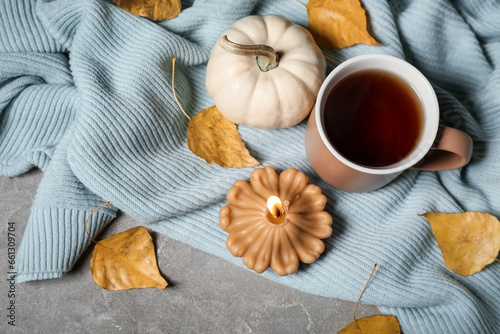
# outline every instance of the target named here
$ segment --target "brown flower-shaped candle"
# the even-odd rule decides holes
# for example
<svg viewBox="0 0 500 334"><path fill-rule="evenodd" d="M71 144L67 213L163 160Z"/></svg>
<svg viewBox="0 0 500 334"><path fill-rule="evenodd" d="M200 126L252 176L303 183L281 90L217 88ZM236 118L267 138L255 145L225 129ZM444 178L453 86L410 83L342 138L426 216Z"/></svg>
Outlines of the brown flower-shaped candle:
<svg viewBox="0 0 500 334"><path fill-rule="evenodd" d="M322 239L329 237L332 233L332 217L324 210L327 200L319 187L308 183L308 178L305 174L294 169L290 168L278 175L273 168L268 166L264 168L258 168L253 171L249 183L242 180L237 180L227 194L228 205L221 208L219 224L229 234L225 245L234 256L243 257L243 264L259 273L263 272L269 267L280 276L296 273L300 261L307 263L313 263L325 249Z"/></svg>

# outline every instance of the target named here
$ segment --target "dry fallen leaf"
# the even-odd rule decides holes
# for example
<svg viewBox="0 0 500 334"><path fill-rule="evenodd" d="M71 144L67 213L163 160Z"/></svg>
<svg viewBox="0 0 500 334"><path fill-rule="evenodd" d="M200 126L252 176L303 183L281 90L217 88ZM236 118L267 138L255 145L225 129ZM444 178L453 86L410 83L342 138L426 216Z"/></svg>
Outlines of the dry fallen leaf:
<svg viewBox="0 0 500 334"><path fill-rule="evenodd" d="M393 334L401 333L399 322L395 316L387 315L374 315L376 316L367 317L355 320L342 330L337 333L342 334L361 334L365 333L378 334Z"/></svg>
<svg viewBox="0 0 500 334"><path fill-rule="evenodd" d="M339 49L351 46L357 44L380 45L367 31L367 20L365 10L363 9L359 0L310 0L306 5L309 22L308 28L318 45L322 47Z"/></svg>
<svg viewBox="0 0 500 334"><path fill-rule="evenodd" d="M487 265L495 261L500 250L500 223L496 217L486 213L474 212L456 213L452 214L428 212L423 215L429 221L438 245L442 252L445 264L449 269L458 274L464 276L468 276L480 271Z"/></svg>
<svg viewBox="0 0 500 334"><path fill-rule="evenodd" d="M187 135L187 146L195 155L203 159L210 164L218 164L222 167L243 167L258 166L259 162L251 156L242 139L235 124L224 117L216 107L214 106L201 110L197 115L192 118L184 111L176 96L175 89L175 69L176 57L172 58L172 89L175 100L182 112L189 120Z"/></svg>
<svg viewBox="0 0 500 334"><path fill-rule="evenodd" d="M210 164L218 164L223 167L239 167L258 166L259 162L251 156L242 140L235 124L224 117L214 105L201 111L191 119L188 126L187 139L188 148L197 156L204 159Z"/></svg>
<svg viewBox="0 0 500 334"><path fill-rule="evenodd" d="M140 16L149 18L156 21L168 20L177 17L181 11L181 0L113 0L119 7L133 14Z"/></svg>
<svg viewBox="0 0 500 334"><path fill-rule="evenodd" d="M93 278L96 284L108 290L123 290L137 288L147 288L152 287L162 289L169 285L160 273L157 264L154 246L151 237L146 228L140 226L127 231L115 234L108 238L98 242L95 246L90 263Z"/></svg>
<svg viewBox="0 0 500 334"><path fill-rule="evenodd" d="M353 314L354 321L350 323L347 327L338 332L338 334L363 334L367 333L376 334L397 334L401 333L399 322L395 316L389 315L377 315L360 319L356 319L356 310L360 300L374 273L377 266L377 264L375 264L372 271L370 276L357 301L354 311L354 316Z"/></svg>

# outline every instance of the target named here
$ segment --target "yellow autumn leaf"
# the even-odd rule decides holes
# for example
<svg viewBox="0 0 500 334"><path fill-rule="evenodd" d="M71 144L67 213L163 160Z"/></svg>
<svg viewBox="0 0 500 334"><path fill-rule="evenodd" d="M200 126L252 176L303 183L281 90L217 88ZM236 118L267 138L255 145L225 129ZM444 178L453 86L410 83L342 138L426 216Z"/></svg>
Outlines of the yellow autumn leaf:
<svg viewBox="0 0 500 334"><path fill-rule="evenodd" d="M97 243L94 249L90 263L93 278L96 284L108 290L123 290L137 288L148 288L152 287L160 289L164 289L168 284L164 278L160 274L157 264L154 246L152 239L146 228L140 226L129 230L116 234Z"/></svg>
<svg viewBox="0 0 500 334"><path fill-rule="evenodd" d="M368 333L373 334L397 334L401 333L399 322L395 316L389 315L377 315L360 319L356 319L356 312L359 302L371 279L375 271L377 264L375 264L373 268L370 276L362 291L356 303L353 316L353 321L346 327L337 333L340 334L364 334Z"/></svg>
<svg viewBox="0 0 500 334"><path fill-rule="evenodd" d="M133 14L144 17L147 17L153 20L158 21L173 19L179 15L181 11L181 5L182 5L180 0L113 0L119 7Z"/></svg>
<svg viewBox="0 0 500 334"><path fill-rule="evenodd" d="M176 58L172 57L172 91L176 102L182 112L189 120L187 135L187 146L195 155L203 159L210 164L218 164L222 167L228 168L233 167L243 167L258 166L259 162L251 156L242 139L235 124L224 117L216 107L214 106L201 110L197 115L192 118L185 112L176 96L175 87L175 76Z"/></svg>
<svg viewBox="0 0 500 334"><path fill-rule="evenodd" d="M464 276L468 276L480 271L487 265L496 260L500 250L500 223L497 218L487 213L475 212L453 213L452 214L428 212L423 215L427 219L430 224L439 247L441 250L445 264L449 269L458 274Z"/></svg>
<svg viewBox="0 0 500 334"><path fill-rule="evenodd" d="M397 334L401 333L400 325L396 317L391 315L376 315L374 316L357 319L351 323L345 328L338 332L340 334L364 334L368 333L373 334Z"/></svg>
<svg viewBox="0 0 500 334"><path fill-rule="evenodd" d="M223 167L241 167L258 166L259 162L251 156L242 140L235 124L224 117L214 105L201 111L191 119L188 126L187 139L187 146L197 156L204 159L210 164L218 164Z"/></svg>
<svg viewBox="0 0 500 334"><path fill-rule="evenodd" d="M367 20L365 10L363 9L359 0L310 0L306 6L309 19L308 28L319 46L332 49L336 49L348 47L357 44L380 45L367 31Z"/></svg>

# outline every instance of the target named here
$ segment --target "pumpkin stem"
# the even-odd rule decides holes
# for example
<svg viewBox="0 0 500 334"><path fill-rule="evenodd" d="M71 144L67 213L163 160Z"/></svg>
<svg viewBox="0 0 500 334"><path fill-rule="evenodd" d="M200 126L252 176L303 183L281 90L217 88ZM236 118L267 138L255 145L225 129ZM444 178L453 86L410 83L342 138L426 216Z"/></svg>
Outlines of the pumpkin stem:
<svg viewBox="0 0 500 334"><path fill-rule="evenodd" d="M252 56L256 56L258 65L261 71L266 72L277 67L278 65L279 57L275 50L271 47L267 45L262 44L256 45L246 45L235 43L229 40L226 35L219 37L218 44L226 51L236 55Z"/></svg>

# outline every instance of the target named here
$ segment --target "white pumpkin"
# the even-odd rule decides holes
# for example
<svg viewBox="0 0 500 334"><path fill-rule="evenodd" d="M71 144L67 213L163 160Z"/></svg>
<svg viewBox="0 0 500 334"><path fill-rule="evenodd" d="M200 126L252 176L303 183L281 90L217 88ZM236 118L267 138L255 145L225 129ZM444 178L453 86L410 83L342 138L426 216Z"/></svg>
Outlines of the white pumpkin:
<svg viewBox="0 0 500 334"><path fill-rule="evenodd" d="M248 16L236 22L222 34L217 44L213 47L207 67L206 78L206 87L216 106L225 117L235 123L266 129L286 127L292 126L300 122L310 113L321 85L325 78L326 65L324 56L307 29L294 24L284 17L274 15ZM272 59L276 53L278 58L277 62Z"/></svg>

